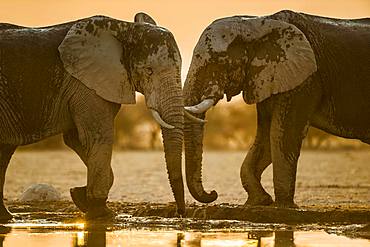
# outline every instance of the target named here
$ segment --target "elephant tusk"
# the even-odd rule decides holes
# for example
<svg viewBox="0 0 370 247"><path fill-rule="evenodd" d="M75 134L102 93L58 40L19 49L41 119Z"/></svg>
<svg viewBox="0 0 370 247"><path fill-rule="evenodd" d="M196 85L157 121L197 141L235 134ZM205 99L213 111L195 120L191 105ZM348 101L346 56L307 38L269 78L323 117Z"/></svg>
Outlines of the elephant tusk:
<svg viewBox="0 0 370 247"><path fill-rule="evenodd" d="M167 123L161 118L158 112L152 109L150 109L151 112L153 117L159 125L165 128L169 129L173 129L175 128L174 126Z"/></svg>
<svg viewBox="0 0 370 247"><path fill-rule="evenodd" d="M198 114L206 112L209 109L213 106L215 102L214 99L205 99L200 103L196 105L192 106L186 106L184 107L187 111Z"/></svg>
<svg viewBox="0 0 370 247"><path fill-rule="evenodd" d="M196 117L192 115L188 112L185 110L184 113L185 117L186 117L191 120L195 122L202 123L207 123L207 120L204 120Z"/></svg>

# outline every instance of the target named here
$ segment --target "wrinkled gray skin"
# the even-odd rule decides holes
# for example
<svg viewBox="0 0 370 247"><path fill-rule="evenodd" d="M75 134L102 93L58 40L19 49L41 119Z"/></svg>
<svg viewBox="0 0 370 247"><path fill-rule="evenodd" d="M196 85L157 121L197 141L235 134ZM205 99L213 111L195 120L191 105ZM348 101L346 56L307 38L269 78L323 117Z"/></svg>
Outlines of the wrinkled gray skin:
<svg viewBox="0 0 370 247"><path fill-rule="evenodd" d="M42 28L28 28L7 24L0 24L0 219L10 219L11 215L3 204L3 189L6 170L12 155L18 146L34 143L53 135L63 133L65 143L77 153L88 168L87 181L87 198L90 206L95 201L105 201L113 181L113 174L110 166L114 131L114 119L120 108L120 104L108 101L97 95L97 93L69 74L63 66L58 49L70 28L77 22L89 20L89 18L78 21ZM177 45L171 33L165 29L157 26L151 18L141 12L134 23L121 21L106 17L91 17L99 20L95 27L111 25L116 34L115 38L122 46L121 62L128 72L128 85L132 85L135 91L131 92L134 96L136 91L142 93L146 99L148 108L156 110L165 122L176 127L172 129L162 128L166 161L169 178L180 215L184 213L184 198L181 163L183 136L183 102L180 75L181 59ZM167 58L162 58L165 64L157 63L156 56L160 46L169 53ZM151 57L152 65L146 60Z"/></svg>
<svg viewBox="0 0 370 247"><path fill-rule="evenodd" d="M302 140L306 134L309 125L341 137L360 140L370 145L370 19L348 20L341 20L325 18L287 11L282 11L264 18L291 23L303 32L313 49L318 69L301 84L293 89L280 93L276 93L256 104L257 110L257 136L242 165L240 174L243 187L249 195L246 205L274 205L284 207L295 207L294 199L297 163L300 153ZM214 99L216 104L226 94L228 100L243 91L244 100L249 101L248 95L253 94L253 86L249 82L258 72L258 67L253 67L249 62L257 55L266 52L268 57L279 49L268 34L264 37L265 45L257 45L261 40L245 42L242 35L236 35L225 52L215 52L211 44L205 49L201 49L199 43L202 39L217 43L209 32L216 25L223 25L226 33L231 29L230 25L235 25L233 30L237 30L252 17L236 16L215 21L203 33L193 53L193 60L184 87L185 106L197 105L204 99ZM185 117L184 134L187 184L191 193L198 201L208 203L217 199L217 194L214 190L210 193L205 192L202 185L201 171L202 165L202 142L204 126ZM275 200L265 191L260 182L262 172L273 162L273 176ZM202 66L194 63L195 57L205 57L210 58ZM192 115L205 119L205 113ZM217 37L226 37L221 33Z"/></svg>

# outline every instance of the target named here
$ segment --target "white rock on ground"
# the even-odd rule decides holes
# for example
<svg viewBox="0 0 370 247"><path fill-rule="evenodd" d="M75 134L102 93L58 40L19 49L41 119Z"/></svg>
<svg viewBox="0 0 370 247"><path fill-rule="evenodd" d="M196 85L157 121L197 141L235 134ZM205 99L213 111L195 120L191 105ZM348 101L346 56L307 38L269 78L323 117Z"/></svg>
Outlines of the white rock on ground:
<svg viewBox="0 0 370 247"><path fill-rule="evenodd" d="M27 188L22 194L19 199L19 200L23 202L32 201L56 201L61 200L61 195L55 188L50 185L46 184L34 184Z"/></svg>

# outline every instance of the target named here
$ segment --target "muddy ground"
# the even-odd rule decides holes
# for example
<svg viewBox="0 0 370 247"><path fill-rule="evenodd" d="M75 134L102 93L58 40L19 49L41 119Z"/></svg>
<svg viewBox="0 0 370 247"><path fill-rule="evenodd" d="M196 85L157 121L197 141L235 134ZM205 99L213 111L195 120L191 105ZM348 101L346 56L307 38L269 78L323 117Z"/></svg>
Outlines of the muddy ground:
<svg viewBox="0 0 370 247"><path fill-rule="evenodd" d="M186 191L187 208L186 217L180 220L176 214L164 164L163 154L159 152L114 152L112 164L115 175L115 181L110 194L110 205L118 214L114 222L109 222L110 227L168 228L175 229L197 229L202 231L209 229L227 229L236 230L240 229L257 228L273 231L282 227L297 230L313 230L322 229L351 237L370 238L370 168L370 150L354 151L322 152L303 151L300 160L297 179L296 203L301 207L297 210L266 207L246 208L242 206L247 197L241 185L239 177L239 169L246 153L241 152L205 152L204 183L207 190L215 189L219 194L218 200L210 205L197 204ZM69 199L69 188L82 185L86 182L86 169L77 156L72 151L56 151L54 152L17 152L12 159L7 175L5 190L6 203L15 215L15 222L75 222L83 217ZM26 188L34 183L46 183L55 187L62 195L62 202L22 203L17 200ZM262 181L267 191L273 195L272 178L272 170L270 166L264 174Z"/></svg>
<svg viewBox="0 0 370 247"><path fill-rule="evenodd" d="M359 151L338 151L334 152L302 151L298 167L295 200L298 205L302 206L360 208L370 209L370 149ZM40 152L16 152L12 159L7 172L5 188L5 198L11 201L17 200L25 189L34 183L45 183L54 186L62 195L63 199L70 200L69 187L85 185L86 181L86 168L75 153L68 151ZM167 178L163 152L114 152L112 162L115 178L109 197L110 201L165 203L174 201ZM248 196L242 187L239 176L240 167L247 152L219 152L213 151L204 153L204 167L203 172L205 189L209 191L215 189L219 196L216 203L244 204ZM262 177L262 182L266 190L273 196L272 173L272 165L266 169ZM186 190L186 201L190 204L196 202Z"/></svg>
<svg viewBox="0 0 370 247"><path fill-rule="evenodd" d="M73 230L77 222L85 222L88 229L90 224L94 230L112 231L132 229L141 229L153 231L173 230L184 231L214 232L220 230L230 232L250 232L261 233L285 231L285 232L324 231L330 234L342 235L352 238L361 238L370 239L370 211L361 209L352 210L334 209L278 209L270 207L258 207L246 208L236 205L227 204L208 206L188 205L185 217L178 217L174 204L109 202L109 206L117 212L117 216L113 219L101 219L94 221L86 222L81 212L69 201L61 201L57 202L31 202L27 203L9 202L8 206L15 218L8 223L18 225L24 223L30 228L43 229L47 231L60 231Z"/></svg>

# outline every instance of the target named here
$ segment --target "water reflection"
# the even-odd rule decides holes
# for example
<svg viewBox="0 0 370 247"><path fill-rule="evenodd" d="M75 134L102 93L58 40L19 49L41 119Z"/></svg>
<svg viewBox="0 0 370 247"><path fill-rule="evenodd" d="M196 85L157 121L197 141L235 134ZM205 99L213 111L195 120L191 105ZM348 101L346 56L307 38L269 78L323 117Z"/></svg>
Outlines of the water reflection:
<svg viewBox="0 0 370 247"><path fill-rule="evenodd" d="M106 245L106 232L107 230L105 225L100 225L86 224L85 227L85 231L78 232L73 235L73 239L72 244L73 247L105 247Z"/></svg>
<svg viewBox="0 0 370 247"><path fill-rule="evenodd" d="M273 232L271 231L252 231L248 232L248 239L255 240L257 240L257 247L262 247L261 242L261 240L262 238L271 237L273 236Z"/></svg>
<svg viewBox="0 0 370 247"><path fill-rule="evenodd" d="M265 247L269 246L280 247L295 247L294 240L294 232L290 230L286 230L284 231L250 231L246 233L228 233L224 232L216 233L199 233L195 232L185 233L185 237L181 237L183 241L176 246L196 247L217 246L234 246Z"/></svg>
<svg viewBox="0 0 370 247"><path fill-rule="evenodd" d="M296 246L294 242L294 232L292 231L276 231L274 235L274 246L277 247L294 247Z"/></svg>
<svg viewBox="0 0 370 247"><path fill-rule="evenodd" d="M360 239L352 239L327 233L323 231L307 232L301 231L295 232L291 230L283 230L271 231L265 230L249 231L245 232L241 231L212 231L214 232L180 231L172 230L162 231L157 229L152 231L148 230L142 230L131 228L112 231L112 225L108 226L97 224L85 224L83 228L77 223L73 228L71 224L68 228L61 228L61 224L50 225L44 228L38 224L14 224L9 227L0 225L0 246L21 246L34 247L52 246L93 247L97 246L101 247L120 246L138 246L147 247L151 246L172 247L207 247L230 246L237 247L241 246L254 247L285 247L342 246L370 246L369 241Z"/></svg>
<svg viewBox="0 0 370 247"><path fill-rule="evenodd" d="M0 225L0 247L3 247L3 245L6 235L11 232L11 228L6 226Z"/></svg>

